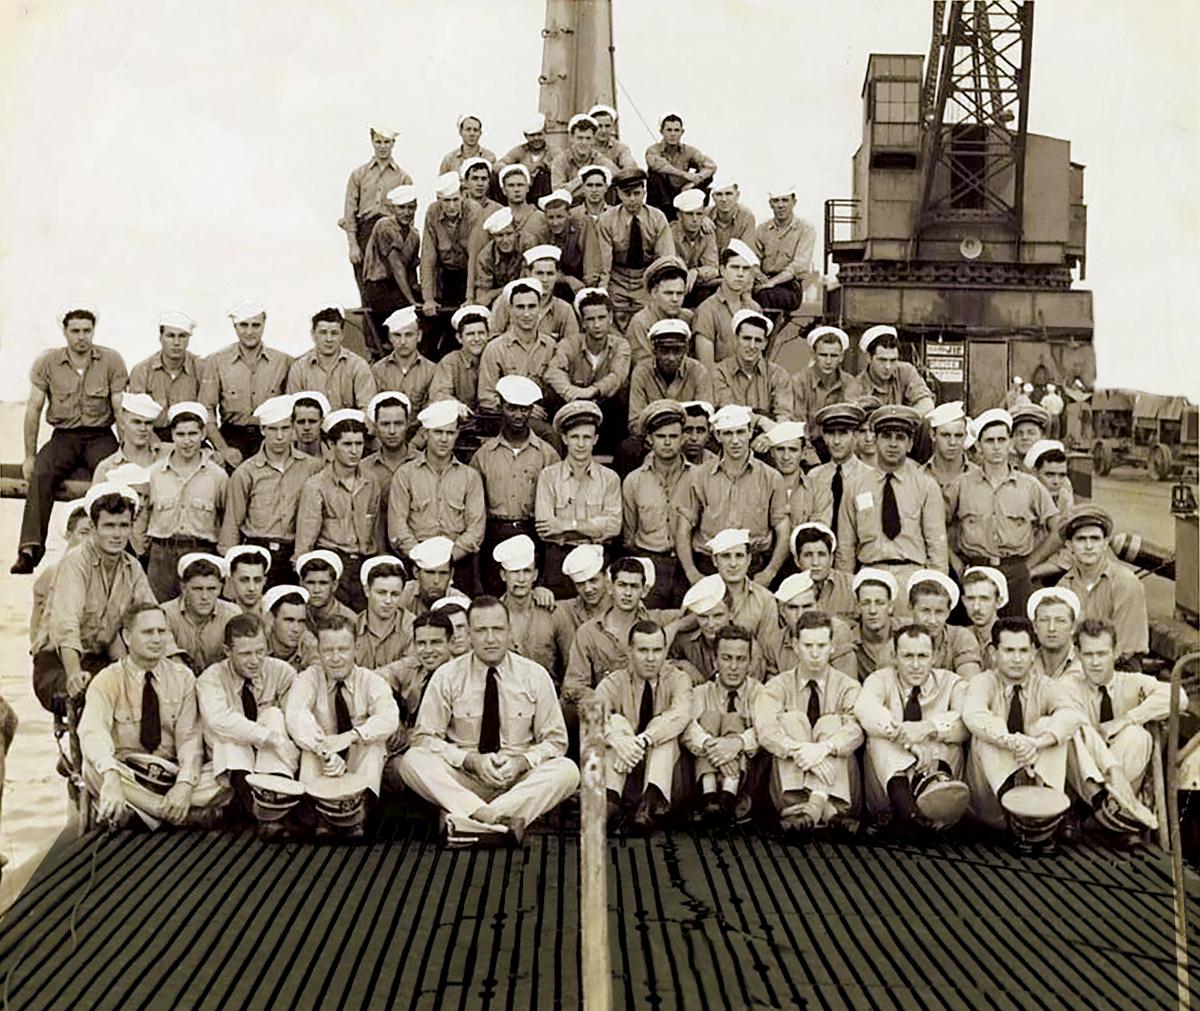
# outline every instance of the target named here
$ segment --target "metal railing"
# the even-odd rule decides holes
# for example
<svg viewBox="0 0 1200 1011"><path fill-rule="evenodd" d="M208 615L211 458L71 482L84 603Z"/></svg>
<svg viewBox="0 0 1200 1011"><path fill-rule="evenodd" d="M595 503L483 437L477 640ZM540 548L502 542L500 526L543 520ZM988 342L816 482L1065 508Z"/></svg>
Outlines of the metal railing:
<svg viewBox="0 0 1200 1011"><path fill-rule="evenodd" d="M860 219L859 206L860 202L857 198L827 199L824 205L824 273L828 276L833 243L853 240Z"/></svg>

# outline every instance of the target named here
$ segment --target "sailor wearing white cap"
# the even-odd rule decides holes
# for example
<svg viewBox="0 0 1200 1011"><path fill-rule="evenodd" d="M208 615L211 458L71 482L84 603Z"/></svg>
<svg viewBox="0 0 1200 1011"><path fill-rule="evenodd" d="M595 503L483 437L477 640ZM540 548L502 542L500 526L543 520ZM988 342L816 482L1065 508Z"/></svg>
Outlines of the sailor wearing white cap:
<svg viewBox="0 0 1200 1011"><path fill-rule="evenodd" d="M750 578L753 562L751 531L744 528L723 528L702 545L711 559L711 564L725 582L731 609L730 620L749 630L758 637L764 636L777 626L777 606L771 593L766 587L767 581L758 577ZM782 547L787 551L786 536Z"/></svg>
<svg viewBox="0 0 1200 1011"><path fill-rule="evenodd" d="M554 610L555 645L561 664L568 657L575 633L583 623L604 613L612 605L611 584L604 566L604 548L594 544L581 544L569 551L562 562L562 574L570 580L576 596L570 599L559 601Z"/></svg>
<svg viewBox="0 0 1200 1011"><path fill-rule="evenodd" d="M816 604L827 613L848 620L856 620L858 607L853 588L851 574L835 569L832 562L838 541L833 532L826 524L816 521L801 522L793 528L790 540L790 547L792 559L798 570L809 574L813 581Z"/></svg>
<svg viewBox="0 0 1200 1011"><path fill-rule="evenodd" d="M482 223L482 234L473 249L468 269L467 298L478 304L490 307L508 282L521 276L525 267L522 255L524 241L510 207L505 207L491 213Z"/></svg>
<svg viewBox="0 0 1200 1011"><path fill-rule="evenodd" d="M496 159L495 153L481 146L480 141L483 127L481 118L473 113L464 113L457 117L456 125L461 141L459 145L444 156L439 165L438 173L440 174L458 170L465 161L476 158L481 158L492 164Z"/></svg>
<svg viewBox="0 0 1200 1011"><path fill-rule="evenodd" d="M618 171L617 165L605 154L596 149L597 122L586 114L576 114L569 119L568 126L569 143L566 148L553 158L550 165L550 181L553 189L565 189L578 197L581 181L581 170L590 165L600 165L613 175Z"/></svg>
<svg viewBox="0 0 1200 1011"><path fill-rule="evenodd" d="M731 354L712 369L715 401L718 408L728 404L741 404L749 407L759 419L770 421L789 421L794 415L794 392L792 378L783 367L767 359L766 351L773 328L769 319L756 309L742 308L733 314L730 323L732 337Z"/></svg>
<svg viewBox="0 0 1200 1011"><path fill-rule="evenodd" d="M196 675L212 664L224 658L224 628L229 619L242 612L236 604L219 598L227 575L226 561L222 556L192 551L179 558L177 570L181 593L163 604L169 627L182 654L182 658Z"/></svg>
<svg viewBox="0 0 1200 1011"><path fill-rule="evenodd" d="M154 420L160 439L167 436L165 411L172 403L200 399L200 388L204 372L204 362L188 350L189 345L196 323L183 313L164 310L159 317L158 335L160 350L132 367L129 376L128 393L147 395L160 405L160 412Z"/></svg>
<svg viewBox="0 0 1200 1011"><path fill-rule="evenodd" d="M337 599L337 590L344 571L344 565L337 552L321 549L317 549L304 553L296 558L294 567L300 584L309 595L306 604L308 631L315 633L316 626L324 619L336 615L341 615L355 620L357 616L353 610Z"/></svg>
<svg viewBox="0 0 1200 1011"><path fill-rule="evenodd" d="M272 566L272 557L269 550L259 545L238 545L225 552L224 557L226 565L226 585L229 597L242 612L263 616L263 597L266 581L266 574Z"/></svg>
<svg viewBox="0 0 1200 1011"><path fill-rule="evenodd" d="M496 178L503 195L506 207L512 216L512 226L519 237L519 246L521 250L546 240L546 225L543 213L531 201L532 176L524 164L507 164L498 169ZM482 235L476 234L473 250L478 250Z"/></svg>
<svg viewBox="0 0 1200 1011"><path fill-rule="evenodd" d="M853 402L862 390L858 378L842 368L849 345L849 338L845 331L835 326L817 326L809 332L806 339L811 351L811 359L807 367L795 377L796 416L805 420L812 440L824 443L815 417L823 408L831 404Z"/></svg>
<svg viewBox="0 0 1200 1011"><path fill-rule="evenodd" d="M295 447L307 455L324 461L324 450L322 440L322 424L325 418L332 410L328 399L323 392L313 390L303 390L290 396L292 407L292 417Z"/></svg>
<svg viewBox="0 0 1200 1011"><path fill-rule="evenodd" d="M314 311L311 320L311 333L314 349L294 360L289 368L285 391L291 394L309 390L324 393L333 411L345 407L364 408L376 391L375 381L365 360L344 347L345 314L340 306L328 304Z"/></svg>
<svg viewBox="0 0 1200 1011"><path fill-rule="evenodd" d="M913 620L928 629L932 638L934 667L954 671L965 679L970 679L982 669L982 656L978 641L971 631L961 626L948 624L949 615L957 607L960 597L958 585L946 574L930 569L919 569L907 579L905 594Z"/></svg>
<svg viewBox="0 0 1200 1011"><path fill-rule="evenodd" d="M451 317L451 328L460 346L447 354L437 363L429 389L429 399L433 401L454 398L464 403L474 411L478 405L478 376L481 357L490 337L489 326L492 312L486 307L468 304L457 309Z"/></svg>
<svg viewBox="0 0 1200 1011"><path fill-rule="evenodd" d="M750 295L755 270L759 263L758 256L747 243L738 238L732 238L719 253L719 269L720 283L716 290L698 306L692 323L697 358L711 371L720 362L733 355L736 344L733 322L734 315L740 310L761 311L761 307Z"/></svg>
<svg viewBox="0 0 1200 1011"><path fill-rule="evenodd" d="M766 308L790 312L801 305L804 284L814 275L812 261L817 232L812 224L795 215L796 198L795 187L789 184L776 184L777 188L768 190L768 200L773 217L757 227L754 246L761 258L754 286L755 297Z"/></svg>
<svg viewBox="0 0 1200 1011"><path fill-rule="evenodd" d="M970 681L961 716L972 737L967 766L967 781L971 789L973 815L990 826L1003 828L1007 819L998 797L1011 787L1037 785L1063 792L1065 782L1068 742L1085 720L1067 680L1051 678L1034 669L1036 647L1032 625L1023 617L998 618L991 633L996 651L996 669L984 671Z"/></svg>
<svg viewBox="0 0 1200 1011"><path fill-rule="evenodd" d="M345 799L354 799L368 792L378 795L388 740L399 728L399 710L390 688L382 677L354 661L355 629L353 621L334 617L323 622L317 630L319 662L296 675L285 702L285 718L288 731L300 750L299 779L310 791L322 796L331 779L346 787ZM319 831L334 834L327 811L318 803ZM361 834L361 818L347 835Z"/></svg>
<svg viewBox="0 0 1200 1011"><path fill-rule="evenodd" d="M1038 648L1034 669L1056 679L1066 676L1080 676L1080 665L1074 642L1074 632L1083 614L1082 604L1078 595L1067 586L1059 585L1036 590L1027 600L1026 613L1037 635Z"/></svg>
<svg viewBox="0 0 1200 1011"><path fill-rule="evenodd" d="M308 606L311 596L304 587L294 584L278 584L267 589L262 598L264 623L267 629L267 645L270 656L288 663L296 670L302 670L317 661L317 643L315 635L309 628ZM329 597L332 598L332 583L330 583Z"/></svg>
<svg viewBox="0 0 1200 1011"><path fill-rule="evenodd" d="M687 189L675 196L672 202L675 214L671 230L677 254L687 267L687 306L696 306L715 289L719 273L719 259L714 225L705 212L706 196L701 189Z"/></svg>
<svg viewBox="0 0 1200 1011"><path fill-rule="evenodd" d="M1025 454L1022 462L1025 470L1034 474L1053 496L1061 514L1066 514L1075 504L1074 494L1069 476L1068 457L1064 444L1058 440L1038 439Z"/></svg>
<svg viewBox="0 0 1200 1011"><path fill-rule="evenodd" d="M991 631L999 610L1008 603L1008 591L1007 580L1000 570L987 566L968 566L962 575L962 598L963 608L971 622L970 629L974 635L980 652L982 669L995 669L995 652L991 642Z"/></svg>
<svg viewBox="0 0 1200 1011"><path fill-rule="evenodd" d="M974 421L979 471L966 471L947 487L945 501L950 544L958 570L967 566L987 566L999 569L1006 577L1010 599L1002 615L1024 615L1026 602L1033 589L1030 573L1050 557L1058 547L1058 509L1049 491L1033 476L1014 466L1010 456L1012 420L1010 413L997 407L982 412Z"/></svg>
<svg viewBox="0 0 1200 1011"><path fill-rule="evenodd" d="M284 705L296 672L289 663L266 654L267 638L263 620L254 614L233 616L224 627L225 656L205 668L196 679L196 695L200 718L212 757L213 775L228 782L247 809L253 809L245 777L251 773L295 777L300 755L285 726Z"/></svg>
<svg viewBox="0 0 1200 1011"><path fill-rule="evenodd" d="M672 111L660 120L660 140L647 148L645 154L646 165L649 176L649 197L652 204L670 213L671 203L675 194L696 188L707 193L718 167L711 158L695 147L681 142L685 127L680 116Z"/></svg>
<svg viewBox="0 0 1200 1011"><path fill-rule="evenodd" d="M636 161L629 147L618 139L616 132L617 112L613 106L602 104L595 104L589 109L587 114L596 124L595 151L609 158L619 170L636 167Z"/></svg>
<svg viewBox="0 0 1200 1011"><path fill-rule="evenodd" d="M106 480L115 469L131 463L146 469L171 448L169 441L169 429L165 429L168 439L165 444L156 440L153 424L161 415L165 421L166 411L146 393L136 394L126 391L120 395L120 411L118 421L118 430L120 434L120 445L117 451L102 459L95 467L92 480L97 482Z"/></svg>
<svg viewBox="0 0 1200 1011"><path fill-rule="evenodd" d="M550 169L550 153L546 145L545 132L545 117L540 113L535 113L522 126L524 141L507 152L495 162L498 169L510 164L523 164L531 175L530 200L536 199L551 190Z"/></svg>
<svg viewBox="0 0 1200 1011"><path fill-rule="evenodd" d="M566 756L567 732L551 679L544 667L512 651L507 609L494 598L480 598L472 604L469 615L471 651L444 664L431 675L418 713L410 749L400 760L399 771L406 785L444 811L448 841L462 843L464 834L473 839L498 832L519 846L526 826L567 797L578 786L578 769ZM478 720L463 721L453 715L464 712L480 713Z"/></svg>
<svg viewBox="0 0 1200 1011"><path fill-rule="evenodd" d="M410 184L388 191L383 204L383 215L376 223L366 244L361 268L363 303L368 313L369 327L366 336L371 358L378 359L390 351L383 328L385 320L398 308L419 305L418 266L420 259L420 236L414 226L417 203L417 189Z"/></svg>
<svg viewBox="0 0 1200 1011"><path fill-rule="evenodd" d="M894 326L882 324L870 327L863 332L859 341L860 350L868 356L868 365L858 378L864 393L876 396L883 404L903 404L913 407L923 418L935 405L934 395L914 365L900 360L898 333Z"/></svg>
<svg viewBox="0 0 1200 1011"><path fill-rule="evenodd" d="M937 664L928 628L920 624L902 626L894 632L895 665L873 672L864 682L855 707L855 715L867 737L864 767L864 792L868 810L881 819L891 815L917 830L936 831L950 827L966 812L971 794L963 778L963 745L968 736L960 714L967 690L967 680Z"/></svg>
<svg viewBox="0 0 1200 1011"><path fill-rule="evenodd" d="M537 202L544 218L547 242L561 251L557 261L558 280L557 293L564 298L583 287L585 249L587 238L587 230L579 217L571 213L573 198L569 190L559 189L542 196Z"/></svg>
<svg viewBox="0 0 1200 1011"><path fill-rule="evenodd" d="M629 391L631 424L645 405L658 399L713 401L712 377L689 352L691 329L684 315L690 319L691 311L678 309L683 293L682 266L673 265L666 268L670 277L653 285L650 294L651 304L634 316L627 332L633 365ZM664 311L660 305L663 289L670 289L679 297L672 300L673 308ZM677 317L662 315L667 311L685 314Z"/></svg>
<svg viewBox="0 0 1200 1011"><path fill-rule="evenodd" d="M925 470L935 479L945 495L948 485L964 472L978 466L966 457L966 440L969 422L962 401L953 401L937 405L926 418L932 433L933 454L925 465Z"/></svg>
<svg viewBox="0 0 1200 1011"><path fill-rule="evenodd" d="M405 608L405 567L400 559L391 555L378 555L363 561L358 574L366 596L366 606L357 617L355 628L354 663L383 674L382 668L404 657L409 651L412 641L412 624L415 611Z"/></svg>
<svg viewBox="0 0 1200 1011"><path fill-rule="evenodd" d="M550 673L557 686L561 682L562 664L557 653L554 618L550 609L539 605L535 598L535 585L538 573L534 540L524 534L518 534L497 543L490 553L496 564L504 591L501 599L509 611L513 651L538 663Z"/></svg>
<svg viewBox="0 0 1200 1011"><path fill-rule="evenodd" d="M347 183L343 216L338 224L347 234L349 259L355 271L356 282L361 286L360 266L373 228L384 212L383 205L386 194L400 185L411 185L413 181L410 175L393 160L392 153L396 136L394 129L381 125L374 125L369 128L374 152L371 160L353 170Z"/></svg>
<svg viewBox="0 0 1200 1011"><path fill-rule="evenodd" d="M481 546L485 530L486 514L483 484L479 472L458 460L453 454L460 422L466 411L465 406L456 400L445 400L429 405L417 417L425 432L426 444L423 452L397 470L390 489L387 520L388 541L398 553L409 557L420 541L439 536L452 540L452 563L457 586L472 592L476 584L474 556Z"/></svg>
<svg viewBox="0 0 1200 1011"><path fill-rule="evenodd" d="M405 395L410 405L408 423L410 436L415 430L413 419L429 401L429 392L436 374L436 365L419 352L421 333L416 306L410 305L395 310L383 323L387 353L370 367L376 389L397 391Z"/></svg>
<svg viewBox="0 0 1200 1011"><path fill-rule="evenodd" d="M261 445L262 437L253 413L257 406L272 396L283 393L292 359L289 355L268 346L263 342L266 313L261 301L250 299L239 303L229 313L237 338L236 342L215 352L205 360L198 400L204 404L215 423L219 416L220 425L210 424L209 437L226 466L233 467L254 454Z"/></svg>
<svg viewBox="0 0 1200 1011"><path fill-rule="evenodd" d="M607 199L614 172L604 165L588 164L579 169L578 177L580 181L576 194L576 199L583 198L570 211L572 218L583 227L593 225L608 207Z"/></svg>
<svg viewBox="0 0 1200 1011"><path fill-rule="evenodd" d="M362 410L344 408L331 412L322 422L323 440L330 454L328 465L304 485L300 496L296 522L294 553L297 558L318 546L335 552L343 562L347 573L337 588L338 598L354 611L360 611L365 603L358 570L363 560L377 553L382 544L383 519L379 512L380 490L375 476L362 467L363 449L367 432L366 418Z"/></svg>
<svg viewBox="0 0 1200 1011"><path fill-rule="evenodd" d="M725 405L712 418L712 428L723 449L720 459L707 461L690 471L678 490L676 502L679 513L675 546L688 579L693 582L712 569L707 543L721 531L730 528L748 528L751 570L756 584L769 585L787 558L789 527L787 494L780 474L751 455L752 413L742 405Z"/></svg>
<svg viewBox="0 0 1200 1011"><path fill-rule="evenodd" d="M570 303L554 294L561 278L559 264L562 254L560 247L544 243L530 247L523 255L524 269L521 276L504 284L503 296L494 303L490 327L493 334L501 334L515 327L515 318L512 304L513 296L527 284L537 290L538 298L533 328L536 332L546 336L556 343L579 334L579 321Z"/></svg>
<svg viewBox="0 0 1200 1011"><path fill-rule="evenodd" d="M431 608L435 602L450 594L462 594L461 590L452 585L453 572L451 563L454 543L450 538L438 535L418 543L412 550L410 557L415 578L406 584L400 605L415 615Z"/></svg>
<svg viewBox="0 0 1200 1011"><path fill-rule="evenodd" d="M865 738L853 711L861 688L855 680L830 665L834 633L830 617L816 610L799 617L795 632L799 665L770 679L759 694L754 707L754 726L761 747L774 757L770 791L786 833L802 833L847 814L861 789L852 755Z"/></svg>

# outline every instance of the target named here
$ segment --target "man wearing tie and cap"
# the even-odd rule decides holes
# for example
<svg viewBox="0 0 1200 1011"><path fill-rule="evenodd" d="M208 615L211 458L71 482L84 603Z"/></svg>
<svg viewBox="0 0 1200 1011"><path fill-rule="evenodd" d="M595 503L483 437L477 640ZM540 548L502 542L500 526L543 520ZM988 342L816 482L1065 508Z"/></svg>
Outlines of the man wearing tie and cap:
<svg viewBox="0 0 1200 1011"><path fill-rule="evenodd" d="M815 417L817 428L821 432L829 459L811 470L807 476L817 501L823 505L814 518L831 527L840 539L838 524L846 486L860 475L874 469L855 454L857 431L866 419L862 408L850 403L828 404L818 411Z"/></svg>
<svg viewBox="0 0 1200 1011"><path fill-rule="evenodd" d="M178 825L211 826L230 797L230 790L215 779L211 765L203 765L203 733L197 709L194 675L182 664L166 656L172 637L160 605L142 602L129 605L121 620L125 657L98 672L88 686L85 705L78 727L85 785L97 799L97 813L100 821L122 826L135 814L153 829L164 820Z"/></svg>
<svg viewBox="0 0 1200 1011"><path fill-rule="evenodd" d="M471 650L436 669L426 686L408 752L399 759L399 772L406 785L444 811L449 842L473 841L496 833L519 845L526 826L567 798L579 784L579 769L566 757L567 731L550 676L542 666L511 651L511 635L507 608L496 598L482 597L473 601L467 613Z"/></svg>
<svg viewBox="0 0 1200 1011"><path fill-rule="evenodd" d="M132 367L127 388L131 394L146 394L160 405L160 414L154 421L156 434L162 439L169 437L166 427L166 409L178 402L199 400L199 393L204 373L204 362L187 349L197 323L184 313L172 310L160 312L158 327L160 350Z"/></svg>
<svg viewBox="0 0 1200 1011"><path fill-rule="evenodd" d="M272 397L283 393L291 363L291 356L263 344L266 315L264 306L256 300L244 300L228 312L237 336L237 342L215 352L206 360L199 400L207 409L212 420L208 434L220 458L228 467L235 467L260 449L262 434L253 414L257 406Z"/></svg>

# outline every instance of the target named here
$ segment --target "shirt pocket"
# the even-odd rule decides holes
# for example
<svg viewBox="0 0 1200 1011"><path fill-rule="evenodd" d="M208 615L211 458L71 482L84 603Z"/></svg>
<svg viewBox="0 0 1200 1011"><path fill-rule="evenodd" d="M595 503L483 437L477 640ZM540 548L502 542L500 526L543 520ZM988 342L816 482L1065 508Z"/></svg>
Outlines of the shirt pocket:
<svg viewBox="0 0 1200 1011"><path fill-rule="evenodd" d="M481 726L483 703L482 696L475 700L456 703L452 710L450 731L455 740L467 742L478 742Z"/></svg>

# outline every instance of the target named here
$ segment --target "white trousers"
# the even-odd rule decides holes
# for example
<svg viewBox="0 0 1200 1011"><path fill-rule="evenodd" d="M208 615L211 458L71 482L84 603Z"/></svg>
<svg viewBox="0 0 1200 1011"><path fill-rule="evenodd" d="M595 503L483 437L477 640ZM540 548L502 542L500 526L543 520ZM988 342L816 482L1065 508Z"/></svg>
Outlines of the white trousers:
<svg viewBox="0 0 1200 1011"><path fill-rule="evenodd" d="M219 812L232 798L232 790L228 785L216 779L211 764L205 763L201 768L197 783L193 789L188 815L183 824L198 827L207 827ZM165 821L162 811L163 796L142 786L136 779L129 767L118 761L116 769L120 779L122 790L128 805L158 821ZM85 783L90 793L95 797L99 796L103 778L90 763L85 761L83 772Z"/></svg>
<svg viewBox="0 0 1200 1011"><path fill-rule="evenodd" d="M422 748L413 748L398 758L399 772L404 783L418 795L454 816L469 817L485 804L500 816L520 816L530 823L562 802L578 788L580 771L574 762L564 757L548 760L531 769L508 789L497 788L478 779L463 769L454 767L441 756Z"/></svg>
<svg viewBox="0 0 1200 1011"><path fill-rule="evenodd" d="M822 791L834 799L850 804L853 798L853 788L851 770L853 755L843 757L831 756L828 760L833 766L832 783L826 781L811 770L801 770L794 760L775 757L773 761L772 795L778 808L782 809L792 803L784 794L797 791ZM845 723L854 719L836 714L823 715L811 728L805 713L790 711L780 715L780 727L793 739L804 742L821 742L839 731Z"/></svg>
<svg viewBox="0 0 1200 1011"><path fill-rule="evenodd" d="M279 750L269 746L257 748L252 745L217 736L206 736L212 758L214 775L219 777L230 771L239 771L294 776L299 762L299 750L287 735L283 713L277 706L260 709L256 723L268 730L281 732L287 740L287 747Z"/></svg>
<svg viewBox="0 0 1200 1011"><path fill-rule="evenodd" d="M350 745L346 761L346 771L364 777L366 784L366 788L378 796L386 757L386 739L370 743L357 742ZM327 777L324 773L324 762L316 753L302 749L300 756L299 779L306 787L323 780L338 781L339 777Z"/></svg>
<svg viewBox="0 0 1200 1011"><path fill-rule="evenodd" d="M1121 768L1136 793L1140 787L1153 753L1153 737L1144 727L1136 725L1127 726L1108 742L1097 729L1089 725L1081 728L1072 738L1068 754L1068 780L1073 790L1083 799L1088 800L1097 785L1108 782L1107 772L1115 766ZM1094 784L1089 790L1088 783Z"/></svg>

